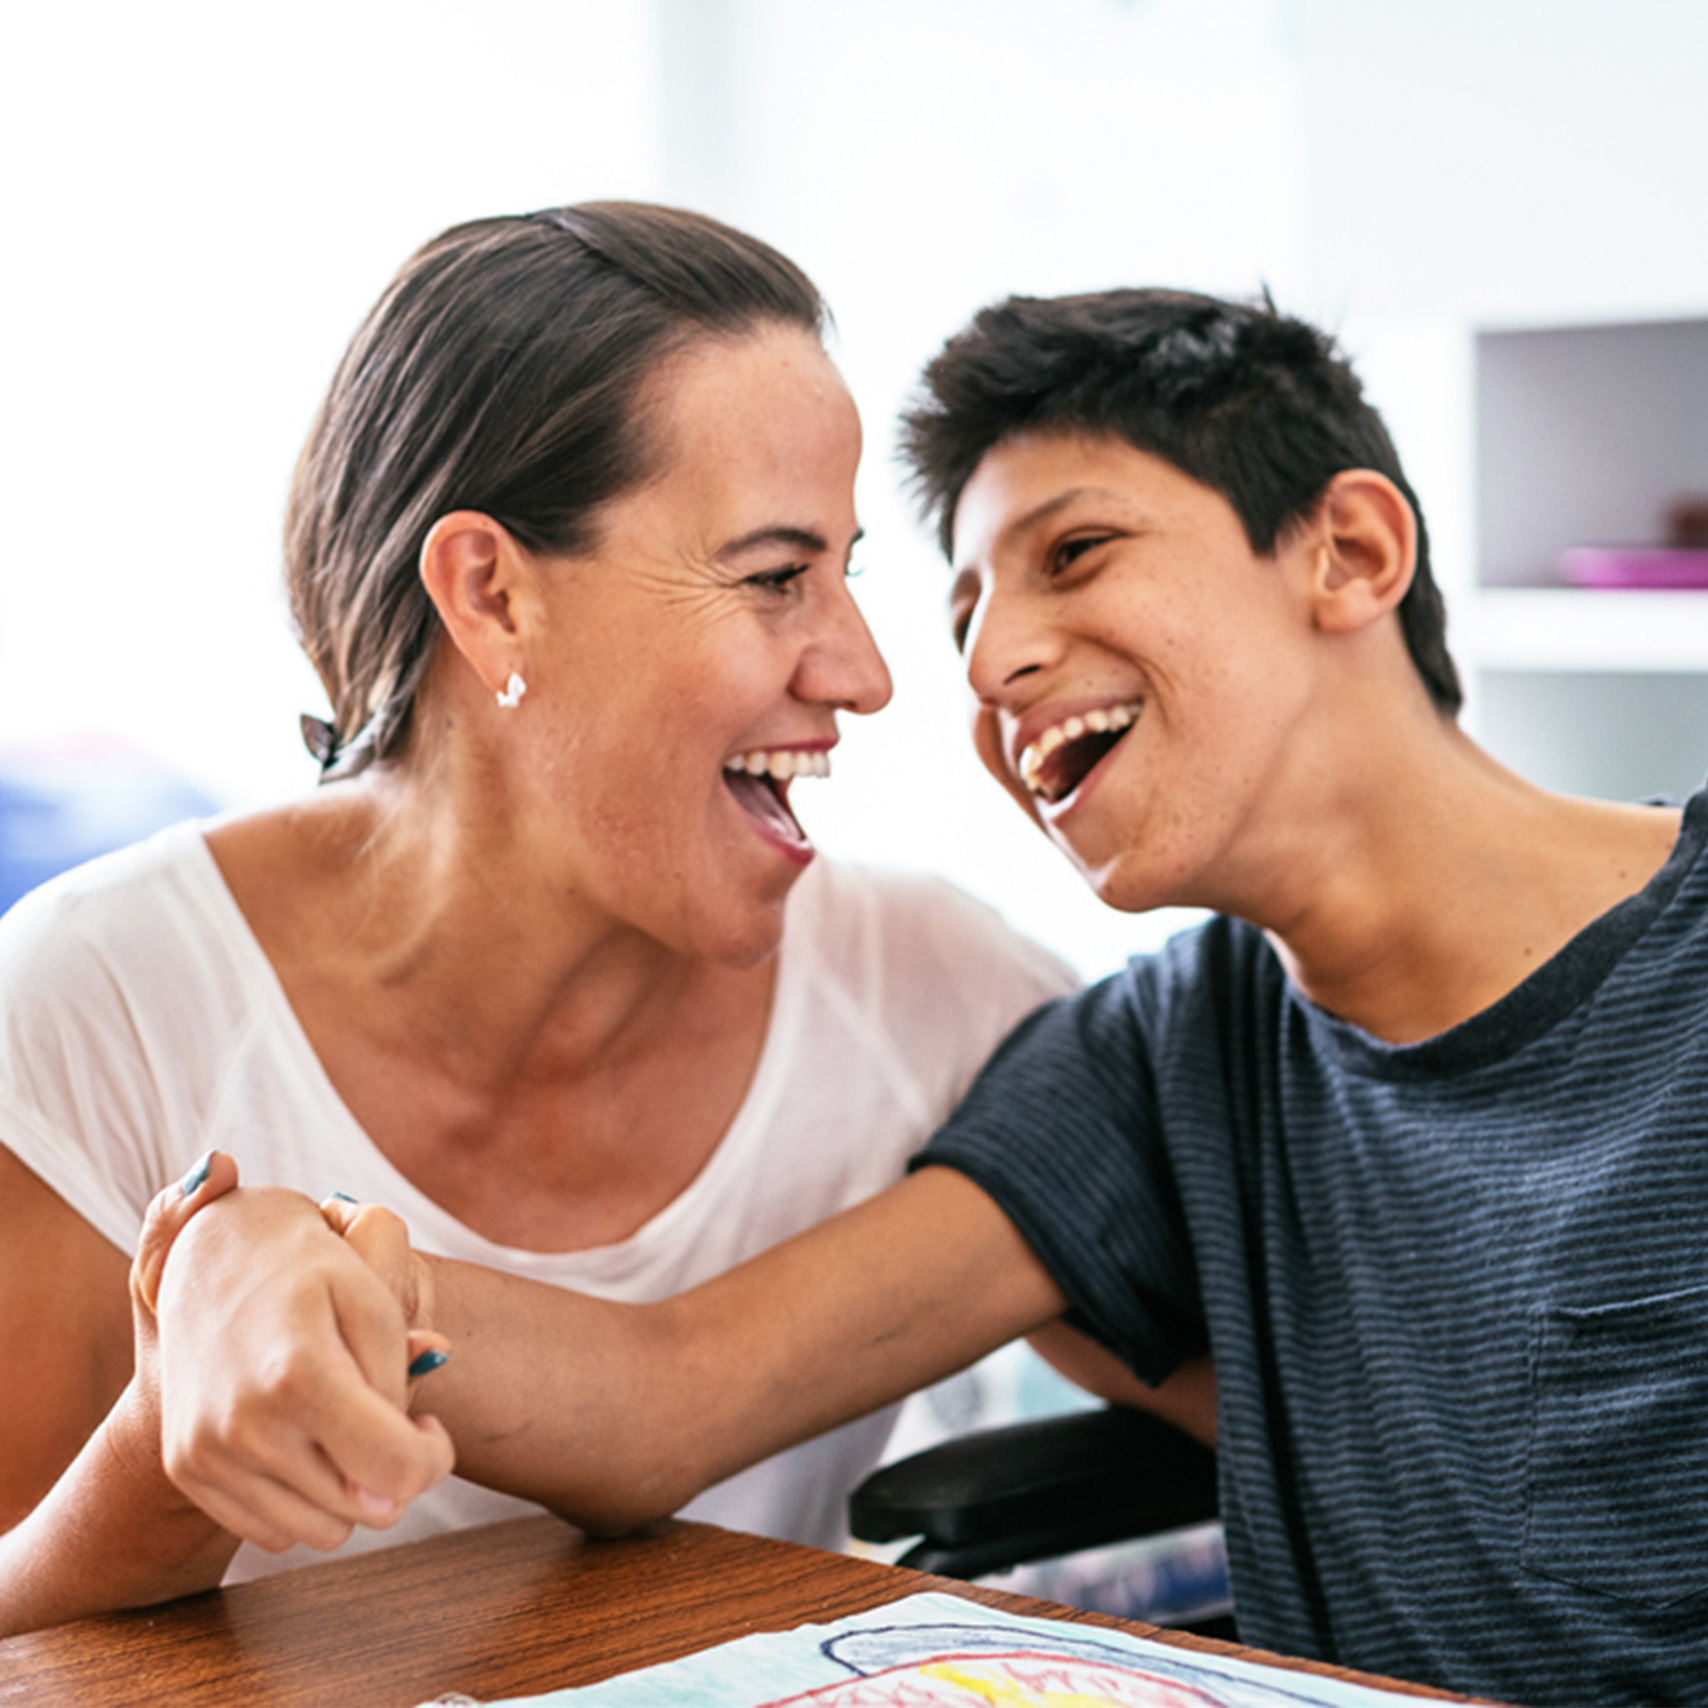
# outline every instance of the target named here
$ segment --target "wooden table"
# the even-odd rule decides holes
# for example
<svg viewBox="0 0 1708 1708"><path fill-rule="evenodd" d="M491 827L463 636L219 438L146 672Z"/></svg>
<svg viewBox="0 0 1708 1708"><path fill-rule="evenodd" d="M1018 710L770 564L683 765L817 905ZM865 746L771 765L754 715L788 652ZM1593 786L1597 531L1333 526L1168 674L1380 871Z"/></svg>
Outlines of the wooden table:
<svg viewBox="0 0 1708 1708"><path fill-rule="evenodd" d="M665 1661L740 1635L829 1620L927 1589L946 1590L1002 1608L1165 1636L1150 1628L865 1561L689 1523L666 1522L630 1539L590 1542L551 1518L527 1518L310 1567L144 1611L103 1616L0 1642L0 1707L141 1708L146 1704L409 1708L451 1690L486 1699L545 1692ZM1227 1649L1207 1640L1177 1636L1187 1646Z"/></svg>

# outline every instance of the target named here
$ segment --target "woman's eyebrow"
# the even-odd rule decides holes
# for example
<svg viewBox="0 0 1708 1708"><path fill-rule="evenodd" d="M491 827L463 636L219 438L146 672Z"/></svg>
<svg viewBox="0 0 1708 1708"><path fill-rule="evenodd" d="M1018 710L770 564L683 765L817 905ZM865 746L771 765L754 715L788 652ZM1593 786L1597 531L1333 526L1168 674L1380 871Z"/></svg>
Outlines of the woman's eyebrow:
<svg viewBox="0 0 1708 1708"><path fill-rule="evenodd" d="M815 529L790 525L775 525L758 529L725 543L716 554L719 558L735 557L755 549L780 546L810 554L820 554L829 550L828 541Z"/></svg>

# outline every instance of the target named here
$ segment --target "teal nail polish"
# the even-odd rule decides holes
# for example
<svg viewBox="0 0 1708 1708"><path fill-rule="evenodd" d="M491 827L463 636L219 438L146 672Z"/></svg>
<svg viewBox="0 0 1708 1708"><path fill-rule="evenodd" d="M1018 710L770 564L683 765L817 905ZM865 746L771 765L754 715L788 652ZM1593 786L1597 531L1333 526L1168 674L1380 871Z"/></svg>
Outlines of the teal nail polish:
<svg viewBox="0 0 1708 1708"><path fill-rule="evenodd" d="M180 1184L181 1194L186 1197L192 1195L205 1181L210 1173L214 1152L208 1151L183 1178Z"/></svg>
<svg viewBox="0 0 1708 1708"><path fill-rule="evenodd" d="M340 1191L335 1191L329 1195L332 1199L348 1203L356 1204L360 1201L354 1197Z"/></svg>
<svg viewBox="0 0 1708 1708"><path fill-rule="evenodd" d="M424 1376L441 1367L448 1362L448 1354L435 1349L428 1349L420 1354L408 1364L407 1375L411 1380Z"/></svg>

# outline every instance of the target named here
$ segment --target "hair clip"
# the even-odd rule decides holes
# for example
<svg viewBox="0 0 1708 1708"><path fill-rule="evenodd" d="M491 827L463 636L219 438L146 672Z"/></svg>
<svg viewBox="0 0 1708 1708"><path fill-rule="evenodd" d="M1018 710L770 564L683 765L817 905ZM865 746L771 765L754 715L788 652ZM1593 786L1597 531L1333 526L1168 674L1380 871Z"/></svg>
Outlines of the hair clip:
<svg viewBox="0 0 1708 1708"><path fill-rule="evenodd" d="M300 716L299 725L303 740L309 752L319 763L323 772L336 762L338 755L338 745L335 731L332 725L323 719L305 713Z"/></svg>

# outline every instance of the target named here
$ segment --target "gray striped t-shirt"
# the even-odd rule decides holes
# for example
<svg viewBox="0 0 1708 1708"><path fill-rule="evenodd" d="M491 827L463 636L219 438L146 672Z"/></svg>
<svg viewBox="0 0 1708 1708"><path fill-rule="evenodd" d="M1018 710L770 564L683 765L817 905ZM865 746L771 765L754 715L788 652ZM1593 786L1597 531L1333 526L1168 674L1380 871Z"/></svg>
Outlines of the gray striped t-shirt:
<svg viewBox="0 0 1708 1708"><path fill-rule="evenodd" d="M1240 1633L1255 1644L1524 1703L1708 1702L1708 860L1708 794L1696 795L1664 869L1490 1009L1435 1039L1394 1047L1329 1017L1296 993L1260 932L1220 917L1081 995L1056 1002L1021 1025L920 1160L959 1168L995 1196L1068 1294L1076 1320L1152 1381L1195 1352L1214 1349L1219 1383L1222 1494Z"/></svg>

